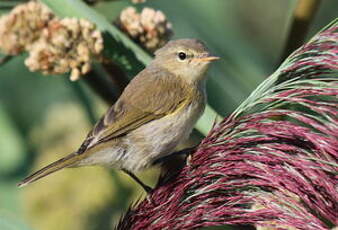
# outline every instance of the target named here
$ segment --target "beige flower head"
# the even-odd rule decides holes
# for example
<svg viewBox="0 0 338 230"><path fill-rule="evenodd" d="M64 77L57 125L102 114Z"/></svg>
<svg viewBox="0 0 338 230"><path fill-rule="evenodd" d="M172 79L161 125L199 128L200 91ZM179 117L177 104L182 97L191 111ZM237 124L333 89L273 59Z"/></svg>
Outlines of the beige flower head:
<svg viewBox="0 0 338 230"><path fill-rule="evenodd" d="M51 19L54 18L54 14L44 5L34 1L29 2L24 4L20 4L13 9L9 14L0 17L0 49L5 53L11 55L16 55L24 51L29 49L32 44L38 39L42 31L46 26Z"/></svg>
<svg viewBox="0 0 338 230"><path fill-rule="evenodd" d="M173 33L171 24L167 21L166 17L161 11L148 8L144 8L141 13L138 13L134 7L128 7L122 11L119 18L116 23L120 29L126 33L134 40L148 50L152 52L163 46L168 42Z"/></svg>
<svg viewBox="0 0 338 230"><path fill-rule="evenodd" d="M103 39L100 32L96 29L95 25L88 21L83 19L67 18L59 20L52 20L43 32L39 41L35 43L30 50L29 56L26 60L25 63L31 71L41 71L45 74L62 74L70 71L71 75L70 80L78 80L80 76L89 72L93 58L100 56L101 52L103 49Z"/></svg>

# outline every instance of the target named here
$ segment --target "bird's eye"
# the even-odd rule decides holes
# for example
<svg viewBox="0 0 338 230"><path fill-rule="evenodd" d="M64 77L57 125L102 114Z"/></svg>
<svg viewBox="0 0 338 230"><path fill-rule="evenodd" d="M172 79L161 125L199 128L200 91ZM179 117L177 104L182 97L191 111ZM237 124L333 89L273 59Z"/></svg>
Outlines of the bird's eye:
<svg viewBox="0 0 338 230"><path fill-rule="evenodd" d="M187 56L186 53L182 52L180 52L178 53L178 57L181 61L185 60Z"/></svg>

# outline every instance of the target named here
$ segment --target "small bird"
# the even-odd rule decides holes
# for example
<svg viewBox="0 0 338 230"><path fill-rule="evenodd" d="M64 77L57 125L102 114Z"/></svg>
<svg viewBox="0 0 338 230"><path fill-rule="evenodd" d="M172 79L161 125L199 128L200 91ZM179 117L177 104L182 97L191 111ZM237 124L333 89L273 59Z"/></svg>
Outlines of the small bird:
<svg viewBox="0 0 338 230"><path fill-rule="evenodd" d="M89 133L79 149L63 158L56 161L27 177L17 185L21 187L33 182L59 170L65 168L95 165L106 166L122 170L139 183L148 193L152 190L146 185L133 174L150 166L156 161L171 154L177 145L188 138L195 124L204 111L206 100L205 84L206 78L206 72L211 62L219 57L211 56L207 48L201 41L194 39L178 39L170 42L155 52L155 57L147 67L143 70L130 82L116 102L97 123Z"/></svg>

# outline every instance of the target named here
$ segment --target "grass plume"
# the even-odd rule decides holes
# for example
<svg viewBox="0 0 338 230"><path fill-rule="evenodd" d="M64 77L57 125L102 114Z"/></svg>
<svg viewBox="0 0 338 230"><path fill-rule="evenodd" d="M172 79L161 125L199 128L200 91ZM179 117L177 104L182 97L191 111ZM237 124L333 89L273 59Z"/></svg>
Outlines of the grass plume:
<svg viewBox="0 0 338 230"><path fill-rule="evenodd" d="M116 229L195 229L203 227L230 224L249 224L257 226L266 226L281 229L293 228L297 229L318 230L330 229L338 224L338 194L337 190L338 146L338 21L337 19L288 57L277 70L265 81L228 117L214 127L185 166L175 175L164 175L155 189L148 198L130 209L121 220Z"/></svg>

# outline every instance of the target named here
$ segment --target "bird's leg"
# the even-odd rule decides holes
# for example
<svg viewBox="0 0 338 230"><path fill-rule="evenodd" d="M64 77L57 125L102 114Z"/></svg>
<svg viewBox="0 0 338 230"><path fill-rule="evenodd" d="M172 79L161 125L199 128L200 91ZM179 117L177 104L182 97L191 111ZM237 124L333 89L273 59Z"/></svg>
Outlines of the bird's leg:
<svg viewBox="0 0 338 230"><path fill-rule="evenodd" d="M153 164L155 165L158 164L165 162L171 158L178 155L184 155L189 157L190 155L191 154L196 151L197 147L198 146L194 146L194 147L187 148L170 154L163 157L159 158L156 160L155 160Z"/></svg>
<svg viewBox="0 0 338 230"><path fill-rule="evenodd" d="M147 194L151 193L151 192L153 189L149 186L145 184L136 176L131 172L125 169L122 169L122 171L128 175L134 180L145 190Z"/></svg>
<svg viewBox="0 0 338 230"><path fill-rule="evenodd" d="M189 155L196 151L197 147L198 146L194 146L194 147L187 148L173 153L166 156L160 158L156 160L153 164L159 164L165 162L171 158L172 157L179 155L182 155L191 156ZM136 176L131 172L125 169L122 169L122 171L128 175L134 180L145 190L147 194L151 193L153 189L149 186L145 184Z"/></svg>

